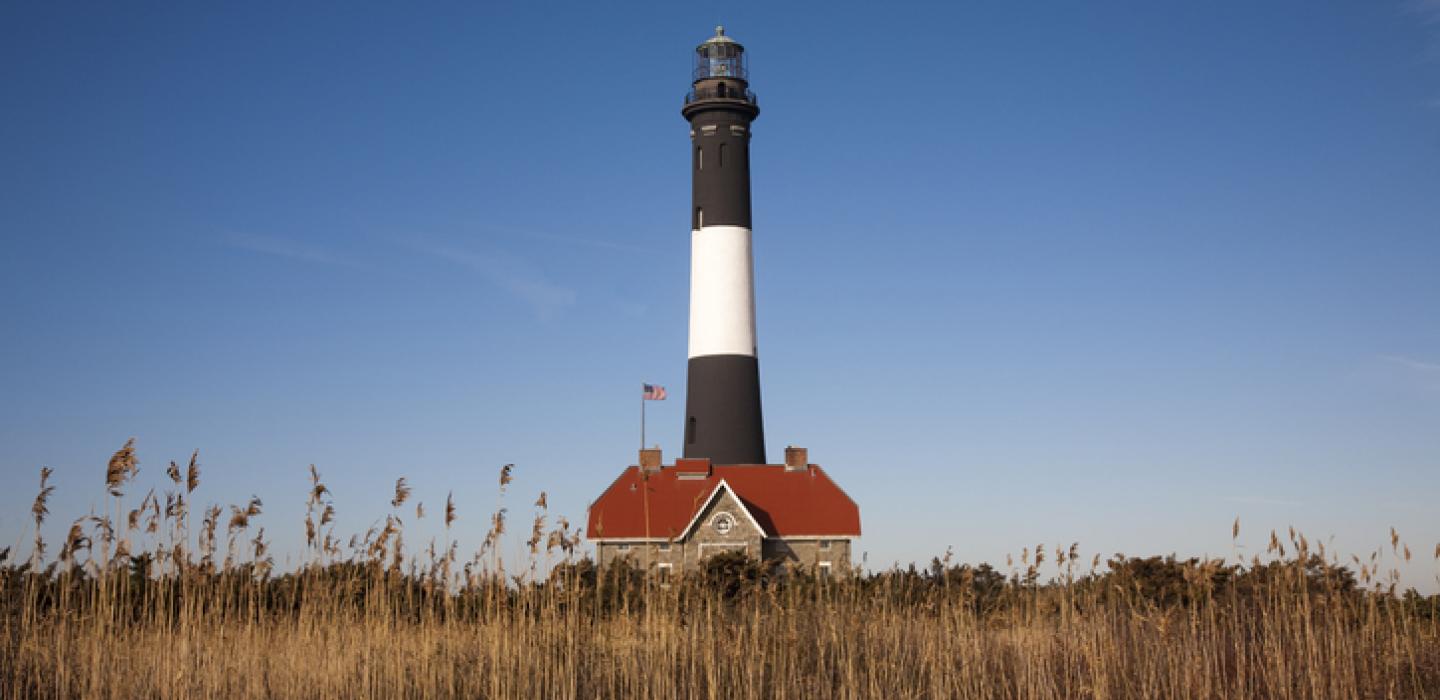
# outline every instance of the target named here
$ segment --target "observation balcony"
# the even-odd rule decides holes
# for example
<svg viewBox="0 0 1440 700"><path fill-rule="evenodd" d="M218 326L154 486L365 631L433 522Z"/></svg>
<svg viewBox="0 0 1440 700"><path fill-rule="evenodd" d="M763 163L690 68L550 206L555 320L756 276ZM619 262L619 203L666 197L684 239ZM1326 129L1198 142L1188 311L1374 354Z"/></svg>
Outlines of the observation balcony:
<svg viewBox="0 0 1440 700"><path fill-rule="evenodd" d="M742 100L751 105L758 107L758 99L754 92L746 87L743 90L721 86L708 85L690 90L685 96L683 104L687 105L704 100Z"/></svg>

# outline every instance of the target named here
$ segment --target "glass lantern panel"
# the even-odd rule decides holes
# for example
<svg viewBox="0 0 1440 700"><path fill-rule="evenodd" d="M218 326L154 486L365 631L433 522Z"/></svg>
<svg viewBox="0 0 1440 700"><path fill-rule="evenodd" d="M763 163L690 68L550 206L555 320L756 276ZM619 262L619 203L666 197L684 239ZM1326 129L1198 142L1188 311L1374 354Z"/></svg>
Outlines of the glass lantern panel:
<svg viewBox="0 0 1440 700"><path fill-rule="evenodd" d="M730 46L720 45L704 47L697 52L694 76L695 80L713 77L726 77L742 79L747 79L745 62L743 52Z"/></svg>

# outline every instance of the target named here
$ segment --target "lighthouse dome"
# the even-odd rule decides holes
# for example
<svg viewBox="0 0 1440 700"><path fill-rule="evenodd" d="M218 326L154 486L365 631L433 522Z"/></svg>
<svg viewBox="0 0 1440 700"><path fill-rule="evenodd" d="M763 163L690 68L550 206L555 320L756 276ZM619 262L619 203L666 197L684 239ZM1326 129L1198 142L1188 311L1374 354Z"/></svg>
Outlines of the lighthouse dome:
<svg viewBox="0 0 1440 700"><path fill-rule="evenodd" d="M725 30L723 25L718 25L715 30L716 32L715 36L708 39L704 44L724 44L726 43L733 44L737 43L732 38L725 35Z"/></svg>

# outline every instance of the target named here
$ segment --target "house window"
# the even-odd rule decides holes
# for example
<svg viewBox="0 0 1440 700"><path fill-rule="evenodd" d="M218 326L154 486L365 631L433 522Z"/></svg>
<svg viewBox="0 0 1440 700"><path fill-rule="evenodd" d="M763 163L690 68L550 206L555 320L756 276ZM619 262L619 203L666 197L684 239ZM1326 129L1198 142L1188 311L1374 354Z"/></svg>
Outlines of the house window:
<svg viewBox="0 0 1440 700"><path fill-rule="evenodd" d="M622 552L628 552L629 548L629 544L617 544L617 551Z"/></svg>
<svg viewBox="0 0 1440 700"><path fill-rule="evenodd" d="M818 575L821 580L831 580L832 567L831 562L820 562L818 566Z"/></svg>
<svg viewBox="0 0 1440 700"><path fill-rule="evenodd" d="M831 549L831 541L822 539L818 541L818 548L821 550L827 550Z"/></svg>
<svg viewBox="0 0 1440 700"><path fill-rule="evenodd" d="M668 563L659 563L656 568L656 575L658 582L664 584L670 582L672 574L672 564Z"/></svg>
<svg viewBox="0 0 1440 700"><path fill-rule="evenodd" d="M669 552L671 549L671 543L667 542L658 544L658 551L663 552Z"/></svg>

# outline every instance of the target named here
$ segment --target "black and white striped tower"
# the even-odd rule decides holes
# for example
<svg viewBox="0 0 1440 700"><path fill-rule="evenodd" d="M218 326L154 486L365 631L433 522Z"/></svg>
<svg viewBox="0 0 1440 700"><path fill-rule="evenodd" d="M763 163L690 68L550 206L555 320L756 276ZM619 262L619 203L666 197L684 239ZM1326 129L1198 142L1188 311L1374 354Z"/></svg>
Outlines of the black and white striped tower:
<svg viewBox="0 0 1440 700"><path fill-rule="evenodd" d="M710 459L713 464L765 464L765 453L756 344L748 148L751 124L760 111L749 88L744 48L717 28L714 36L697 47L692 87L681 114L690 122L693 180L691 302L684 457Z"/></svg>

